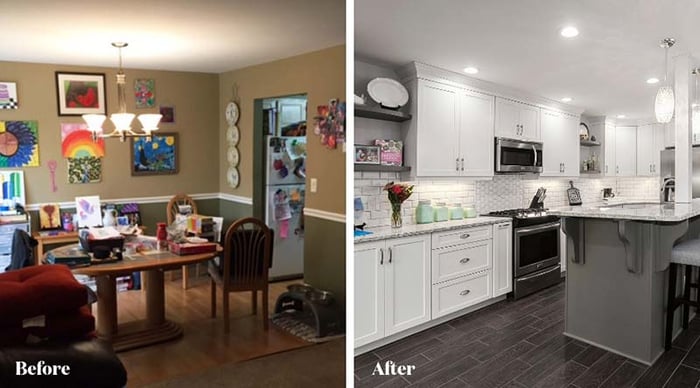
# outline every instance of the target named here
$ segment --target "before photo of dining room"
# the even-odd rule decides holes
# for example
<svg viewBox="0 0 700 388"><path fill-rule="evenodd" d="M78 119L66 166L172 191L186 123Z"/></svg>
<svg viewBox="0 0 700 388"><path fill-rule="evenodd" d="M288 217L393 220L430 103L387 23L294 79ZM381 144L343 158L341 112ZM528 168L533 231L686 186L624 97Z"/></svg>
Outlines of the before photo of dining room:
<svg viewBox="0 0 700 388"><path fill-rule="evenodd" d="M0 60L0 387L195 387L344 386L346 381L345 188L346 1L204 1L138 2L133 0L93 2L45 2L32 0L3 6L2 22L7 31ZM330 125L321 137L313 132L319 122Z"/></svg>

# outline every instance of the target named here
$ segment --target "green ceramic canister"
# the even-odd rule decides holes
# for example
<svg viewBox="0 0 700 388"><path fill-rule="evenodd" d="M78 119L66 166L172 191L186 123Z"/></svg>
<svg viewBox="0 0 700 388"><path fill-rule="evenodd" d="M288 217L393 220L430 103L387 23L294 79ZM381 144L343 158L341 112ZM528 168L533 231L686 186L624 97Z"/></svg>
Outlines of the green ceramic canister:
<svg viewBox="0 0 700 388"><path fill-rule="evenodd" d="M433 222L434 213L433 209L429 200L420 200L416 209L416 224L424 224Z"/></svg>

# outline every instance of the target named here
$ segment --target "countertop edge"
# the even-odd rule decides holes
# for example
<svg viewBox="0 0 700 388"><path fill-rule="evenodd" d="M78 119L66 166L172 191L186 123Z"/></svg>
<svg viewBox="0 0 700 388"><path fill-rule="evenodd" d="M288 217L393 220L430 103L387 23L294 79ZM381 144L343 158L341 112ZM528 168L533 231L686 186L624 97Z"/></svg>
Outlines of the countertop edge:
<svg viewBox="0 0 700 388"><path fill-rule="evenodd" d="M354 244L406 237L460 229L479 226L496 224L506 222L512 222L511 218L503 217L491 217L485 216L481 217L459 220L449 221L418 225L410 225L395 229L383 227L375 230L371 230L373 234L362 236L354 237Z"/></svg>

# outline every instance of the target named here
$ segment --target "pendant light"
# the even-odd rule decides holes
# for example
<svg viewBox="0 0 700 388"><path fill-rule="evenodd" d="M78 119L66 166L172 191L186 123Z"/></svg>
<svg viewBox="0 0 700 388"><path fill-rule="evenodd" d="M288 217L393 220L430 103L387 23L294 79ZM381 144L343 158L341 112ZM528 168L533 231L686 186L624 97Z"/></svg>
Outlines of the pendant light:
<svg viewBox="0 0 700 388"><path fill-rule="evenodd" d="M126 112L126 77L123 71L122 64L122 48L127 47L129 43L121 42L115 42L111 45L119 50L119 69L116 76L117 80L117 88L118 112L110 115L110 120L114 125L115 129L111 133L105 134L102 128L102 125L106 119L106 115L92 114L87 114L82 116L93 136L93 141L97 141L98 138L104 138L117 137L123 142L128 137L146 137L149 141L152 132L158 130L158 124L162 116L161 114L142 114L137 117L142 127L142 132L136 132L131 129L131 124L136 114Z"/></svg>
<svg viewBox="0 0 700 388"><path fill-rule="evenodd" d="M666 38L661 42L660 46L665 49L664 84L658 89L655 101L655 114L656 118L659 123L669 123L673 117L675 105L675 98L673 88L668 82L667 78L668 68L668 49L673 46L675 42L675 38Z"/></svg>

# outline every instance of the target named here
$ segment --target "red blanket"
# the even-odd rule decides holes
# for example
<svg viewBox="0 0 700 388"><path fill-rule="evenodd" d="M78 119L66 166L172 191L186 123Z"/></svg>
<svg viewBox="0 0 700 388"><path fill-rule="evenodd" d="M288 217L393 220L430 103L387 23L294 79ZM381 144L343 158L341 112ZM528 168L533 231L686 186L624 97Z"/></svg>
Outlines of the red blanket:
<svg viewBox="0 0 700 388"><path fill-rule="evenodd" d="M74 312L87 303L87 290L73 276L69 268L62 265L38 265L0 274L0 327L12 326L25 319L41 315L51 316L66 312Z"/></svg>

